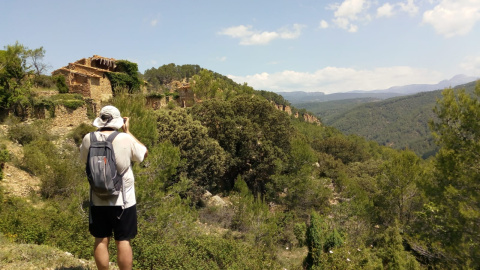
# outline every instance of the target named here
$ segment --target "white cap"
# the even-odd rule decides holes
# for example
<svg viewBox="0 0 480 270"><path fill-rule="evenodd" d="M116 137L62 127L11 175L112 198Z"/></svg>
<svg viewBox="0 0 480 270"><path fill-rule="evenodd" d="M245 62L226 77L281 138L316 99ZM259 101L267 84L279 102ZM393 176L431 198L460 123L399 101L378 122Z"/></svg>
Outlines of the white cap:
<svg viewBox="0 0 480 270"><path fill-rule="evenodd" d="M116 129L120 129L123 126L124 122L123 118L121 117L120 112L116 107L109 105L102 108L98 117L94 120L93 125L99 128L107 127Z"/></svg>

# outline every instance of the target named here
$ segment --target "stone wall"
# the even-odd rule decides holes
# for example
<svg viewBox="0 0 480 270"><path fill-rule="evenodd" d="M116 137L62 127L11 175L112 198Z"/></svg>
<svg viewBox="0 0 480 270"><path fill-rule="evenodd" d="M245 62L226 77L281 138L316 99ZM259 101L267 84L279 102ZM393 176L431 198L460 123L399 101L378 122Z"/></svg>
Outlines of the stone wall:
<svg viewBox="0 0 480 270"><path fill-rule="evenodd" d="M96 79L96 83L92 83L90 84L91 92L91 98L98 101L104 101L108 100L113 96L112 87L110 82L108 78L104 75L102 78L94 78L90 79L92 80Z"/></svg>
<svg viewBox="0 0 480 270"><path fill-rule="evenodd" d="M157 110L163 107L166 107L167 103L166 98L152 97L147 97L146 100L146 104L147 106L153 108L151 109Z"/></svg>
<svg viewBox="0 0 480 270"><path fill-rule="evenodd" d="M55 116L52 120L52 124L55 126L72 127L76 127L82 123L91 124L93 121L87 118L87 106L83 106L78 108L74 110L66 108L63 106L56 106L55 111Z"/></svg>

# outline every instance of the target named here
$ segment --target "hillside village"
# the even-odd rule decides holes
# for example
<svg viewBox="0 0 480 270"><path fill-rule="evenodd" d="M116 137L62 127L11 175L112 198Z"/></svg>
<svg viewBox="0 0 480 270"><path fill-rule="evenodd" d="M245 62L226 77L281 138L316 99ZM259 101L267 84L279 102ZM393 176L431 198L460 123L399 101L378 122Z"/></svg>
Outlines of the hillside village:
<svg viewBox="0 0 480 270"><path fill-rule="evenodd" d="M109 100L113 96L112 85L106 74L112 72L116 72L116 59L94 55L91 57L83 58L58 69L52 72L53 76L61 74L65 76L67 85L70 93L75 93L80 94L86 99L92 100L95 105ZM146 95L146 105L156 109L166 107L171 100L175 100L178 106L185 108L193 106L196 102L201 102L191 90L190 83L183 81L173 81L168 84L167 88L170 94L177 93L176 98L167 95L159 97L156 95L148 95L146 83L141 87L141 91ZM295 112L294 118L302 117L307 122L320 124L319 119L313 115L305 112L301 115L297 112ZM276 108L287 113L288 115L292 115L292 110L290 106L286 105L276 104L272 101Z"/></svg>

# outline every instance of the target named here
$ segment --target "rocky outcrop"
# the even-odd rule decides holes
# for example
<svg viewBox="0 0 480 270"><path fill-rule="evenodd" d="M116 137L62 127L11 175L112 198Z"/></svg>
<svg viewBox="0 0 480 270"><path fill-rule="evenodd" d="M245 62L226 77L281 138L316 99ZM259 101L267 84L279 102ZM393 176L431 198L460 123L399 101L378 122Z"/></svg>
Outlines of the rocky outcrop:
<svg viewBox="0 0 480 270"><path fill-rule="evenodd" d="M321 125L321 123L319 119L315 116L307 113L303 113L302 116L305 122L312 123L319 125ZM274 106L278 110L286 112L288 115L292 115L292 110L290 106L284 105L275 104L272 100L271 102ZM294 116L295 118L299 118L300 117L300 113L297 111Z"/></svg>
<svg viewBox="0 0 480 270"><path fill-rule="evenodd" d="M316 117L312 115L306 113L304 114L303 115L304 121L310 123L314 123L320 125L321 125L321 124L320 120Z"/></svg>

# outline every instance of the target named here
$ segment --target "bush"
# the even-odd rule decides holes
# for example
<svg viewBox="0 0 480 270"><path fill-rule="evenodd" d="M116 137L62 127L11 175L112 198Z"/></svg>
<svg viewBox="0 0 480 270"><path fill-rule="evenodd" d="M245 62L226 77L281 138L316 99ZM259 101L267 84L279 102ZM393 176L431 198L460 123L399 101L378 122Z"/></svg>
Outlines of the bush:
<svg viewBox="0 0 480 270"><path fill-rule="evenodd" d="M67 108L74 110L78 108L83 106L86 103L82 100L65 100L62 102L62 106L63 105Z"/></svg>
<svg viewBox="0 0 480 270"><path fill-rule="evenodd" d="M15 242L26 243L43 244L46 238L48 225L48 216L40 210L30 207L28 205L24 200L15 198L15 199L10 198L1 202L0 203L0 229L2 233Z"/></svg>
<svg viewBox="0 0 480 270"><path fill-rule="evenodd" d="M53 77L53 79L55 82L55 84L59 93L68 93L69 91L69 89L66 83L66 80L64 75L57 75Z"/></svg>
<svg viewBox="0 0 480 270"><path fill-rule="evenodd" d="M298 242L298 246L301 247L302 247L305 245L306 241L306 225L303 221L302 223L296 223L294 226L294 234Z"/></svg>
<svg viewBox="0 0 480 270"><path fill-rule="evenodd" d="M125 91L116 94L112 101L113 105L118 108L123 117L130 117L130 129L133 134L135 134L136 138L147 146L147 148L151 147L158 140L157 119L154 110L145 106L146 102L144 96L140 94L134 94L132 95Z"/></svg>
<svg viewBox="0 0 480 270"><path fill-rule="evenodd" d="M23 123L19 123L11 126L8 130L8 138L22 145L25 145L35 140L42 139L48 140L50 139L44 126L45 121L37 121L33 124Z"/></svg>
<svg viewBox="0 0 480 270"><path fill-rule="evenodd" d="M344 241L343 239L336 229L334 229L327 237L323 246L324 253L325 252L327 252L336 247L338 247L342 246Z"/></svg>
<svg viewBox="0 0 480 270"><path fill-rule="evenodd" d="M9 152L4 144L0 144L0 180L4 179L3 178L3 174L4 164L9 161L11 157Z"/></svg>
<svg viewBox="0 0 480 270"><path fill-rule="evenodd" d="M75 143L78 147L80 146L85 135L98 129L92 125L84 124L86 123L81 123L81 124L72 130L68 136L73 139Z"/></svg>
<svg viewBox="0 0 480 270"><path fill-rule="evenodd" d="M49 100L54 103L52 104L58 105L62 105L66 107L67 108L74 110L84 105L85 103L84 99L83 98L80 94L73 94L65 93L63 94L55 95L50 97Z"/></svg>
<svg viewBox="0 0 480 270"><path fill-rule="evenodd" d="M53 79L51 76L43 75L38 75L34 77L33 82L36 88L53 88L55 85L54 77Z"/></svg>

